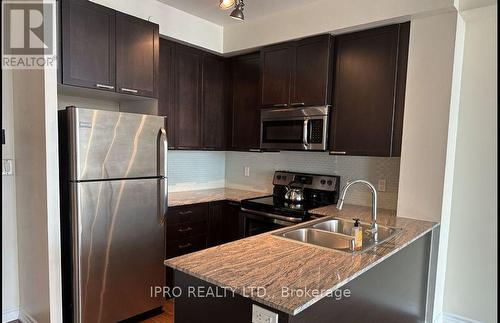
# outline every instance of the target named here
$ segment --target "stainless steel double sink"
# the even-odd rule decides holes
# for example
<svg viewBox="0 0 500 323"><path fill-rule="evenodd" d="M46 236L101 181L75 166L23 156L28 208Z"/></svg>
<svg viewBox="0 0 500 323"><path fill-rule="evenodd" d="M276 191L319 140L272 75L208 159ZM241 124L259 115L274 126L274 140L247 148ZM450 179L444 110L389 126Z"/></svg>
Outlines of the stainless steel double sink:
<svg viewBox="0 0 500 323"><path fill-rule="evenodd" d="M354 251L354 237L350 235L354 225L354 221L338 218L329 219L304 226L298 228L292 228L288 230L274 233L274 235L308 244L352 253L355 252L362 252L372 248L382 243L393 236L402 229L379 225L376 233L372 233L371 228L371 224L367 223L361 222L361 226L363 233L363 240L362 249L358 251Z"/></svg>

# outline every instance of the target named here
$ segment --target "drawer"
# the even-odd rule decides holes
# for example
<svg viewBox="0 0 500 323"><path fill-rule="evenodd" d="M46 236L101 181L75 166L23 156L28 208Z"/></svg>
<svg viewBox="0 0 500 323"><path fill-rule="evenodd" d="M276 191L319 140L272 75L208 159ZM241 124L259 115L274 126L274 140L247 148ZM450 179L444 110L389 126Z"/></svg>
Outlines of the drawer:
<svg viewBox="0 0 500 323"><path fill-rule="evenodd" d="M199 204L169 208L167 215L167 226L175 224L184 223L196 222L203 221L207 221L208 217L208 203Z"/></svg>
<svg viewBox="0 0 500 323"><path fill-rule="evenodd" d="M191 238L195 236L203 235L207 233L208 226L208 222L205 220L201 221L179 223L167 225L166 230L166 239L172 241L181 240L185 240Z"/></svg>
<svg viewBox="0 0 500 323"><path fill-rule="evenodd" d="M166 255L167 259L175 257L200 250L206 248L206 241L207 237L204 233L203 235L194 236L187 239L177 240L167 240L166 247Z"/></svg>

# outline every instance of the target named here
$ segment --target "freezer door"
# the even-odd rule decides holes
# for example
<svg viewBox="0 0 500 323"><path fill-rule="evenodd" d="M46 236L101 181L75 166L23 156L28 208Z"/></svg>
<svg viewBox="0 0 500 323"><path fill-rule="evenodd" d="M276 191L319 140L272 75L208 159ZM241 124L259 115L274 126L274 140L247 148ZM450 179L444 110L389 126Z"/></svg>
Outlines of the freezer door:
<svg viewBox="0 0 500 323"><path fill-rule="evenodd" d="M160 175L160 163L166 163L166 147L165 117L109 111L86 109L72 107L67 109L69 143L70 149L70 176L72 181L83 180L115 179L152 177Z"/></svg>
<svg viewBox="0 0 500 323"><path fill-rule="evenodd" d="M164 229L163 224L164 214L160 202L163 198L161 193L164 179L146 179L144 180L124 180L72 183L71 190L73 198L71 219L73 259L73 298L75 322L116 322L155 308L162 307L163 297L151 297L151 286L164 286L165 269L163 264L164 258Z"/></svg>

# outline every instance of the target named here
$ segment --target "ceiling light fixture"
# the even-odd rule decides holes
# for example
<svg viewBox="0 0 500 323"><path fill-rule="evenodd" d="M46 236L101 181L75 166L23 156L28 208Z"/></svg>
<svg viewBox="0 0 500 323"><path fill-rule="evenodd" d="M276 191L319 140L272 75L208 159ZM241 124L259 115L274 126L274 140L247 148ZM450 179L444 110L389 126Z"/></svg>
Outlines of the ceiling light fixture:
<svg viewBox="0 0 500 323"><path fill-rule="evenodd" d="M229 9L234 6L235 6L235 1L237 0L220 0L219 3L219 8L223 10L225 10Z"/></svg>
<svg viewBox="0 0 500 323"><path fill-rule="evenodd" d="M235 9L231 12L230 16L235 19L243 21L244 19L244 14L243 12L244 8L244 4L243 0L238 0L235 6Z"/></svg>

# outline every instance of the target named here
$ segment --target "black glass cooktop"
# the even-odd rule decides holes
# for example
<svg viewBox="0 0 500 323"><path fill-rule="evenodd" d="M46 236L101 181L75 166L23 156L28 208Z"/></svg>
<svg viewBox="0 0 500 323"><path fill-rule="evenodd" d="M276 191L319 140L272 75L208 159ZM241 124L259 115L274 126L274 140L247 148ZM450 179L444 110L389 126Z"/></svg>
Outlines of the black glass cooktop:
<svg viewBox="0 0 500 323"><path fill-rule="evenodd" d="M268 196L244 200L241 203L242 207L247 209L264 212L295 217L305 218L309 217L308 210L309 210L330 204L332 203L323 203L316 201L305 201L300 204L296 204L290 203L283 198L278 197L272 195Z"/></svg>

